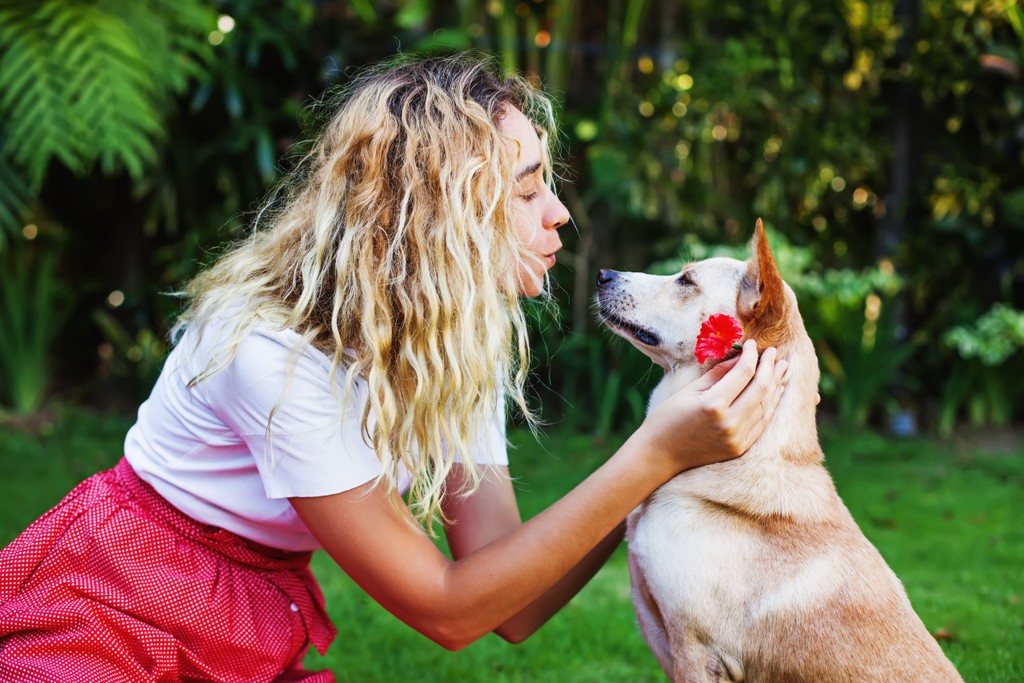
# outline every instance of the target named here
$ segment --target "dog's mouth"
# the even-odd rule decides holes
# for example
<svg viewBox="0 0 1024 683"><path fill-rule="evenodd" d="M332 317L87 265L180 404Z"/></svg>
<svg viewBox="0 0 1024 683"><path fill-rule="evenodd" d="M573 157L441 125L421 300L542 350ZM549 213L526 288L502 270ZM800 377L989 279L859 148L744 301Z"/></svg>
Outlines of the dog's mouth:
<svg viewBox="0 0 1024 683"><path fill-rule="evenodd" d="M629 336L646 346L655 347L661 345L661 339L657 334L641 326L623 319L613 314L600 310L601 319L610 327L624 336Z"/></svg>

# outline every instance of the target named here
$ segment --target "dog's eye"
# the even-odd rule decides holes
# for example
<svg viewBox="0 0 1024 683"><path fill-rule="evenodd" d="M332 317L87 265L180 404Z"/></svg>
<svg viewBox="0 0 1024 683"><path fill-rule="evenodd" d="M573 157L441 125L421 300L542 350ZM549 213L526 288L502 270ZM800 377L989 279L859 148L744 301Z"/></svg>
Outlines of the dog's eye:
<svg viewBox="0 0 1024 683"><path fill-rule="evenodd" d="M684 271L677 279L677 283L684 286L691 286L695 285L695 283L690 276L688 272Z"/></svg>

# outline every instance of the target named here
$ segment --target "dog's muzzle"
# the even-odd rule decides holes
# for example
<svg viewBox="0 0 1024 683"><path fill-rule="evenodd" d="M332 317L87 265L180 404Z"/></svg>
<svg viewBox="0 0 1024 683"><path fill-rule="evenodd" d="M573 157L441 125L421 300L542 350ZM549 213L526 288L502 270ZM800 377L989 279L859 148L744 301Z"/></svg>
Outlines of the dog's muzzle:
<svg viewBox="0 0 1024 683"><path fill-rule="evenodd" d="M601 318L609 327L623 336L631 337L643 345L650 347L655 347L661 345L661 338L654 332L621 317L618 313L623 307L625 296L615 286L618 282L622 273L618 271L607 269L599 269L597 279L597 300Z"/></svg>

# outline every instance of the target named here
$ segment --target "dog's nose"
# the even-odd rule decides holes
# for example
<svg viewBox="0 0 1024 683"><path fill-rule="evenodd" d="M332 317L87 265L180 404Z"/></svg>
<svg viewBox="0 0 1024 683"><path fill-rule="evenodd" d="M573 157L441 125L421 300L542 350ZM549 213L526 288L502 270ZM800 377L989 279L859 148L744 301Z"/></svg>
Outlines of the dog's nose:
<svg viewBox="0 0 1024 683"><path fill-rule="evenodd" d="M599 287L607 284L613 281L618 277L619 273L618 271L607 269L600 269L597 278L597 284Z"/></svg>

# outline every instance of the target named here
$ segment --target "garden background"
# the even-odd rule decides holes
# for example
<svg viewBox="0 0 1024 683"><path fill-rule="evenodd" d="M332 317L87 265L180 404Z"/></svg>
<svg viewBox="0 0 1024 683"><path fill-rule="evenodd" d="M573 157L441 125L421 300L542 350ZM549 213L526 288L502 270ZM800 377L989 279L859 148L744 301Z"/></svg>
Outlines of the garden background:
<svg viewBox="0 0 1024 683"><path fill-rule="evenodd" d="M590 308L597 269L674 271L686 260L719 253L742 254L757 217L765 219L785 277L796 290L823 369L821 416L828 463L853 514L903 579L926 623L970 681L1024 681L1024 610L1021 605L1024 536L1013 514L1023 511L1024 453L1019 430L1024 411L1024 14L1017 0L769 0L753 3L736 0L456 0L281 0L0 0L0 543L5 543L81 478L114 461L137 405L148 394L167 349L167 329L181 302L170 294L244 231L268 188L288 169L326 114L320 97L345 84L359 68L397 53L480 48L535 79L560 102L561 194L575 219L552 277L555 305L533 305L534 396L548 425L540 442L513 428L525 512L532 515L585 476L642 417L645 397L657 378L646 358L600 330ZM458 654L445 653L380 612L320 556L316 565L342 633L326 660L342 680L388 680L418 672L428 680L657 680L657 668L633 625L622 552L583 594L527 644L516 648L488 639Z"/></svg>

